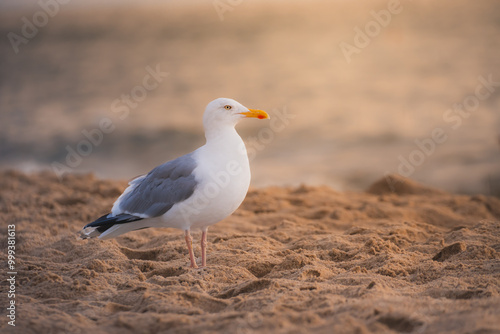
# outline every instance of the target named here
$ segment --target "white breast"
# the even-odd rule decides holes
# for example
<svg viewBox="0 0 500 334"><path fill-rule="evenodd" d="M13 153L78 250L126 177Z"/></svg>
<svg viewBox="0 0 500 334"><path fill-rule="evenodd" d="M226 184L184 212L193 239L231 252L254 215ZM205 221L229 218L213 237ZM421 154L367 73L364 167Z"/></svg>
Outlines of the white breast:
<svg viewBox="0 0 500 334"><path fill-rule="evenodd" d="M166 225L183 229L194 228L203 228L216 223L225 218L235 211L245 198L249 187L251 175L247 153L242 139L233 128L223 135L195 151L194 157L198 165L193 172L198 183L194 193L189 199L172 207L162 218Z"/></svg>

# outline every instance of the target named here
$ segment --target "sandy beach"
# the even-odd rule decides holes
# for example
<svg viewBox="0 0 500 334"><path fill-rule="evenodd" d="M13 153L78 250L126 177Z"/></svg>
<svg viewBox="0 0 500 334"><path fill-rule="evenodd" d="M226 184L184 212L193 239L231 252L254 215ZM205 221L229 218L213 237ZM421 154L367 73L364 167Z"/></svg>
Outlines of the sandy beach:
<svg viewBox="0 0 500 334"><path fill-rule="evenodd" d="M363 192L338 192L326 186L273 187L252 189L237 213L209 229L208 267L200 269L190 269L182 231L171 229L148 229L129 233L111 241L78 240L76 233L85 224L109 210L114 200L125 187L126 182L102 180L90 175L68 175L61 183L51 172L30 175L7 170L0 175L0 218L5 224L15 225L16 257L16 327L9 326L3 317L0 330L5 333L284 333L499 333L500 327L500 199L481 195L455 195L397 177L382 178ZM7 230L3 224L0 243L3 259L7 257ZM199 255L199 233L195 233L195 254ZM3 292L8 289L8 281L2 280L0 286ZM2 292L2 309L7 304Z"/></svg>
<svg viewBox="0 0 500 334"><path fill-rule="evenodd" d="M3 271L0 282L0 332L21 334L230 333L443 333L500 334L500 7L496 1L442 0L399 1L377 0L161 1L6 0L0 2L0 210L0 252ZM233 98L249 108L266 110L271 120L248 120L236 127L248 150L252 175L250 190L244 202L234 214L208 230L208 266L190 270L183 230L149 229L128 233L112 240L78 240L77 231L109 211L130 180L160 164L194 150L205 142L202 118L207 103L219 97ZM200 232L194 231L194 252L200 257Z"/></svg>

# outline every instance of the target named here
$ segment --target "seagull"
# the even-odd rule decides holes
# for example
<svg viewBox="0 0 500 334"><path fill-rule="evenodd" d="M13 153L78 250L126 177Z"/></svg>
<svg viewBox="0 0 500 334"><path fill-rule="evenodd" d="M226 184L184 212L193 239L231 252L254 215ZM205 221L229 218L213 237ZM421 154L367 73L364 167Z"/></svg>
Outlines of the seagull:
<svg viewBox="0 0 500 334"><path fill-rule="evenodd" d="M244 118L270 119L270 117L265 111L247 108L233 99L218 98L208 104L203 115L203 122L206 140L206 144L192 152L158 166L146 174L133 179L125 190L114 203L111 212L86 225L79 233L81 239L93 238L110 239L131 231L154 227L170 227L184 230L191 268L198 268L193 251L191 229L201 229L201 266L206 267L207 228L231 215L242 203L248 191L251 176L247 152L243 141L235 129L235 125Z"/></svg>

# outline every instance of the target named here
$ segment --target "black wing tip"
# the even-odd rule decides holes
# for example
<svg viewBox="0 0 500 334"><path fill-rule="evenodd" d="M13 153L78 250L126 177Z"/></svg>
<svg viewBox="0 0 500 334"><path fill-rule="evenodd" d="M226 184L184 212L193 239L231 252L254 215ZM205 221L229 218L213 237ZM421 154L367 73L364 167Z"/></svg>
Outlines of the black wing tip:
<svg viewBox="0 0 500 334"><path fill-rule="evenodd" d="M100 234L104 232L110 228L114 225L119 224L123 224L132 222L144 219L143 218L129 214L120 214L115 216L111 216L111 212L102 216L94 221L84 226L83 230L90 228L94 228Z"/></svg>
<svg viewBox="0 0 500 334"><path fill-rule="evenodd" d="M82 228L84 229L89 227L93 227L98 226L103 222L106 221L108 217L111 214L106 214L102 216L90 223L89 223Z"/></svg>

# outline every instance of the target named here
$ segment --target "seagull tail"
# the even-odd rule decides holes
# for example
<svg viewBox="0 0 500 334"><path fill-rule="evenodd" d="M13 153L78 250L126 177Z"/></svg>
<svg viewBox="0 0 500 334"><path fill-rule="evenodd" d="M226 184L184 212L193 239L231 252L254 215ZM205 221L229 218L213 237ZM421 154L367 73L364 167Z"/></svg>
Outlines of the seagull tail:
<svg viewBox="0 0 500 334"><path fill-rule="evenodd" d="M102 234L107 231L114 226L118 227L122 224L128 223L140 220L144 219L143 218L128 214L121 214L114 216L111 214L107 214L102 216L93 222L86 225L82 230L78 232L79 239L85 239L98 237L103 238Z"/></svg>

